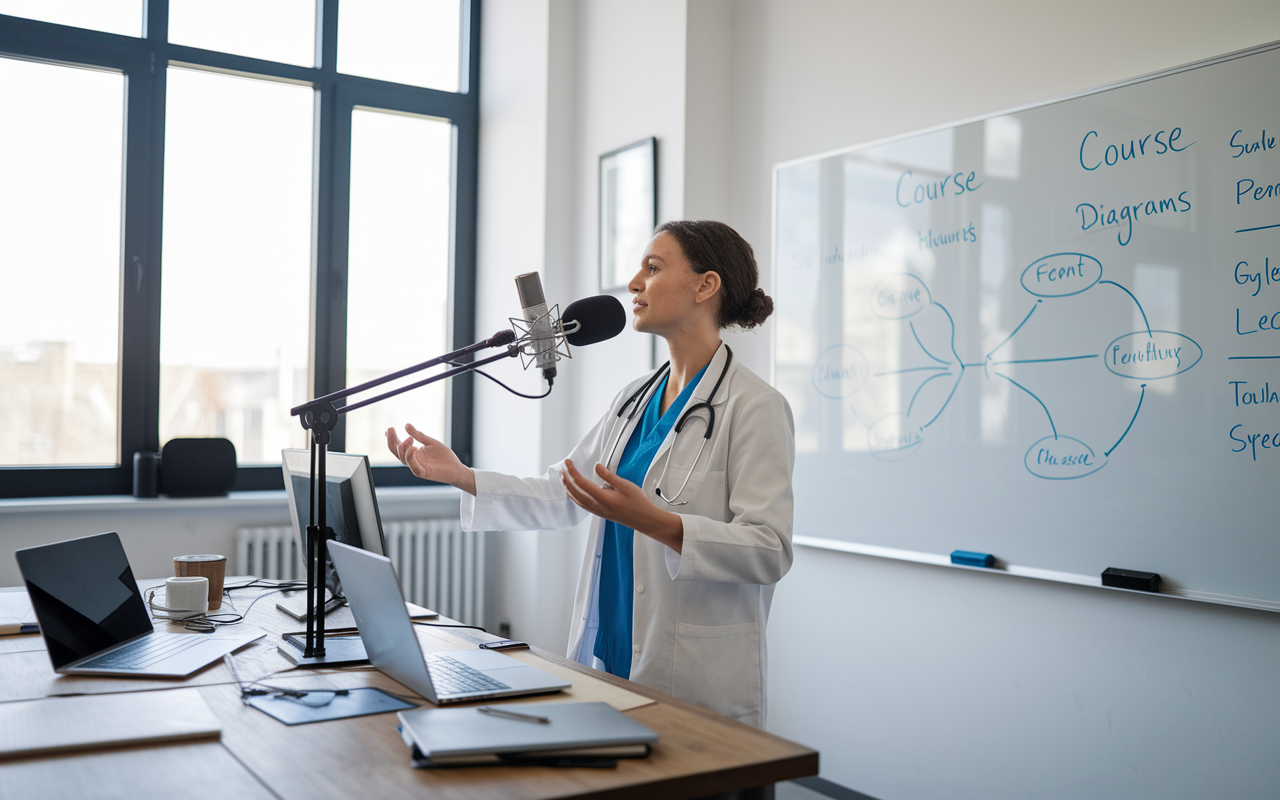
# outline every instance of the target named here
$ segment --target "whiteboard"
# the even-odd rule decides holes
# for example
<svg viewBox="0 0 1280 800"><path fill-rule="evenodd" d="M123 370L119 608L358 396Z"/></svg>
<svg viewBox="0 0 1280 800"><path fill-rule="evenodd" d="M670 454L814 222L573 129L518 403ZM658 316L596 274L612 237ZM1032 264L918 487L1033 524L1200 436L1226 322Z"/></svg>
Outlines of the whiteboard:
<svg viewBox="0 0 1280 800"><path fill-rule="evenodd" d="M956 548L994 554L1002 564L1096 578L1108 567L1158 572L1167 590L1184 596L1280 609L1280 90L1280 42L1087 93L893 140L779 165L774 173L775 379L796 413L795 535L944 557Z"/></svg>

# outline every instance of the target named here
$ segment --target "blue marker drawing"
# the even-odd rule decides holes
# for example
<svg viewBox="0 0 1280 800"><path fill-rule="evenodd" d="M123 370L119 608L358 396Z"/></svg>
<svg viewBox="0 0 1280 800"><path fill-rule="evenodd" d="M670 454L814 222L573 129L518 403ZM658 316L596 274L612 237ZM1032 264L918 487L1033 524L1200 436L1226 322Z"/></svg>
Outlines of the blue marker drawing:
<svg viewBox="0 0 1280 800"><path fill-rule="evenodd" d="M925 385L937 378L944 377L951 373L942 373L931 376L922 382L913 395L908 407L907 413L908 417L910 416L916 399Z"/></svg>
<svg viewBox="0 0 1280 800"><path fill-rule="evenodd" d="M1097 354L1086 355L1070 357L1047 358L1039 359L1027 359L989 362L993 365L1029 363L1039 363L1080 360L1083 359L1098 358Z"/></svg>
<svg viewBox="0 0 1280 800"><path fill-rule="evenodd" d="M854 417L861 424L865 427L870 428L861 417L853 403L850 403L849 406L850 410Z"/></svg>
<svg viewBox="0 0 1280 800"><path fill-rule="evenodd" d="M927 429L940 419L956 397L966 370L981 366L988 381L996 374L1034 399L1046 415L1052 435L1038 439L1024 454L1024 465L1032 477L1056 481L1083 478L1100 470L1133 428L1145 402L1145 387L1152 381L1170 378L1195 367L1205 352L1190 336L1173 331L1153 330L1141 302L1131 290L1113 280L1101 280L1102 264L1094 257L1078 253L1059 253L1036 260L1022 273L1023 288L1037 298L1014 329L978 362L963 359L956 343L974 341L968 328L963 336L951 311L933 298L925 281L907 272L881 279L872 292L871 317L896 325L890 339L881 331L851 334L875 349L867 354L885 366L922 361L916 356L904 356L901 323L906 322L915 343L932 365L900 367L870 374L866 358L851 343L831 345L820 357L815 380L819 393L832 397L836 387L846 397L862 387L863 376L876 379L924 372L903 410L905 380L893 379L868 385L867 402L859 402L864 413L880 415L868 426L860 410L849 403L852 418L867 429L869 455L883 461L898 461L922 450ZM1089 442L1058 431L1051 404L1063 411L1060 390L1065 390L1073 403L1075 385L1096 380L1092 374L1074 370L1068 375L1052 366L1099 359L1118 378L1143 381L1135 410L1117 441L1099 457ZM1063 312L1086 334L1087 312L1058 298L1078 296L1101 282L1116 286L1136 304L1145 326L1135 332L1121 305L1105 304L1111 315L1121 311L1122 333L1099 353L1037 357L1036 349L1077 349L1059 335ZM1042 314L1042 336L1031 336L1033 351L997 360L993 357L1023 331L1044 301L1058 300L1047 321ZM994 367L1021 364L1049 365L1035 374L1050 381L1046 387L1029 380L1026 385ZM923 316L934 305L946 316L951 332L945 335L939 324L925 324L923 334L910 317ZM948 392L924 392L926 385L944 377L954 380ZM1237 355L1223 360L1280 360L1280 355ZM921 407L921 417L932 417L921 426L913 423L917 402ZM949 348L954 361L941 357L931 350ZM1072 424L1073 414L1060 415L1066 427ZM947 335L947 345L937 341ZM944 401L931 413L939 398Z"/></svg>
<svg viewBox="0 0 1280 800"><path fill-rule="evenodd" d="M1129 424L1120 438L1111 448L1104 452L1104 456L1108 457L1124 439L1136 420L1141 408L1143 399L1145 395L1145 389L1146 383L1141 384L1141 390L1137 408Z"/></svg>
<svg viewBox="0 0 1280 800"><path fill-rule="evenodd" d="M1024 457L1024 465L1028 472L1038 478L1057 481L1078 479L1095 473L1108 463L1105 459L1101 462L1097 461L1093 450L1085 443L1072 437L1064 435L1059 438L1045 437L1032 445Z"/></svg>
<svg viewBox="0 0 1280 800"><path fill-rule="evenodd" d="M951 314L941 303L933 302L934 305L943 311L946 315L951 326L951 332L950 343L952 351L957 363L962 363L963 361L956 350L955 345L956 326Z"/></svg>
<svg viewBox="0 0 1280 800"><path fill-rule="evenodd" d="M1146 326L1149 338L1151 334L1151 328L1141 304L1137 299L1127 288L1116 282L1108 280L1099 281L1100 284L1106 284L1115 285L1131 297L1137 305Z"/></svg>
<svg viewBox="0 0 1280 800"><path fill-rule="evenodd" d="M964 374L965 368L963 361L956 350L955 345L955 335L956 329L954 321L949 311L939 303L933 301L933 304L943 311L946 315L951 325L951 340L950 338L952 352L960 366L960 371L950 393L937 413L929 422L925 424L922 428L926 428L933 424L943 412L949 404L959 386Z"/></svg>
<svg viewBox="0 0 1280 800"><path fill-rule="evenodd" d="M1242 229L1235 231L1237 233L1249 232L1254 231L1271 229L1280 227L1280 224L1273 224L1271 225L1261 226L1257 227Z"/></svg>
<svg viewBox="0 0 1280 800"><path fill-rule="evenodd" d="M1102 278L1102 265L1096 258L1082 253L1065 252L1052 254L1039 259L1031 264L1023 271L1020 282L1025 291L1037 297L1067 297L1085 292Z"/></svg>
<svg viewBox="0 0 1280 800"><path fill-rule="evenodd" d="M1009 336L987 354L986 358L989 358L1015 336L1031 317L1039 306L1038 304L1044 302L1041 300L1037 300L1037 305L1034 305L1031 310L1024 319L1013 331Z"/></svg>
<svg viewBox="0 0 1280 800"><path fill-rule="evenodd" d="M1046 405L1035 394L1007 376L997 372L996 374L1005 379L1025 392L1038 402L1045 411L1050 423L1055 441L1058 436L1052 417Z"/></svg>
<svg viewBox="0 0 1280 800"><path fill-rule="evenodd" d="M874 377L881 377L889 375L900 374L923 371L943 371L947 370L947 367L918 367L914 368L909 368L898 370L894 370L878 373L874 373Z"/></svg>
<svg viewBox="0 0 1280 800"><path fill-rule="evenodd" d="M941 364L947 364L949 363L931 354L921 341L914 327L914 323L909 321L909 326L917 344L918 344L923 352L932 359Z"/></svg>

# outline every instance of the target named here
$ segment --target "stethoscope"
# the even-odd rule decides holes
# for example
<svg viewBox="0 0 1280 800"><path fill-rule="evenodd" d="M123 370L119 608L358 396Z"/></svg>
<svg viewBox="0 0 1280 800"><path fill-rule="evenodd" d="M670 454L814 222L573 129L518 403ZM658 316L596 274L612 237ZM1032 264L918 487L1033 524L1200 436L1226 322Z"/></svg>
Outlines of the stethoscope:
<svg viewBox="0 0 1280 800"><path fill-rule="evenodd" d="M630 406L630 411L618 430L604 464L611 464L622 437L637 413L653 399L649 395L644 402L639 402L670 370L669 360L621 405L616 415L619 421ZM702 442L692 464L696 464L714 430L715 414L712 402L727 373L733 357L731 349L726 345L727 356L721 373L706 400L684 409L677 422L671 448L673 452L680 433L694 412L703 409L709 412ZM689 502L677 500L685 489L693 472L692 467L676 494L669 498L664 496L660 485L665 482L670 463L669 457L655 486L656 495L670 505L684 505Z"/></svg>

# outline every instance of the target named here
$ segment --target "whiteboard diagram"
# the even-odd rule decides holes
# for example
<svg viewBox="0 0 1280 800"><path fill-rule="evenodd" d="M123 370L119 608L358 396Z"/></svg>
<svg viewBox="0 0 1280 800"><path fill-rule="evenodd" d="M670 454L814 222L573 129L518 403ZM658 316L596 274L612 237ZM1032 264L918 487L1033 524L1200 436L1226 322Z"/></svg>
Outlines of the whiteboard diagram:
<svg viewBox="0 0 1280 800"><path fill-rule="evenodd" d="M1044 411L1050 433L1029 445L1023 461L1029 474L1052 481L1082 478L1101 470L1138 420L1148 383L1172 377L1194 368L1204 354L1193 338L1179 332L1151 329L1139 299L1121 283L1104 279L1100 260L1083 253L1055 253L1036 260L1023 271L1020 283L1033 301L1016 328L979 361L967 362L956 349L956 321L944 305L934 300L924 280L910 273L895 274L876 283L868 297L869 312L886 324L905 325L911 335L899 338L913 342L918 351L910 366L873 370L867 354L842 342L825 348L813 366L812 379L816 392L831 400L848 402L856 418L866 427L867 449L878 460L900 460L918 451L926 441L928 428L941 417L965 377L1007 381L1036 402ZM1141 381L1136 405L1115 441L1103 450L1099 432L1060 431L1054 421L1051 398L1009 375L1009 364L1061 364L1091 360L1119 379ZM1146 329L1121 333L1098 352L1087 352L1089 341L1063 343L1063 353L1011 359L1002 353L1047 301L1110 286L1132 298ZM920 379L910 394L891 412L873 418L859 412L860 401L871 399L871 406L881 407L877 380L911 374ZM940 338L927 344L915 322L928 312L944 314L947 323ZM1041 314L1053 313L1052 301Z"/></svg>

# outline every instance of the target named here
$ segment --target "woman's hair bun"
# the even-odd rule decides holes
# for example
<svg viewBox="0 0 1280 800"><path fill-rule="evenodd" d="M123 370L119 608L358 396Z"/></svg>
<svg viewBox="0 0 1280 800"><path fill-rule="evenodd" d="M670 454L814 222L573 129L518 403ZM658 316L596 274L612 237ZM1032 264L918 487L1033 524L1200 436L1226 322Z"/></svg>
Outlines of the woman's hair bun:
<svg viewBox="0 0 1280 800"><path fill-rule="evenodd" d="M751 293L734 321L738 325L745 329L750 329L760 325L773 313L773 301L762 289L757 287Z"/></svg>

